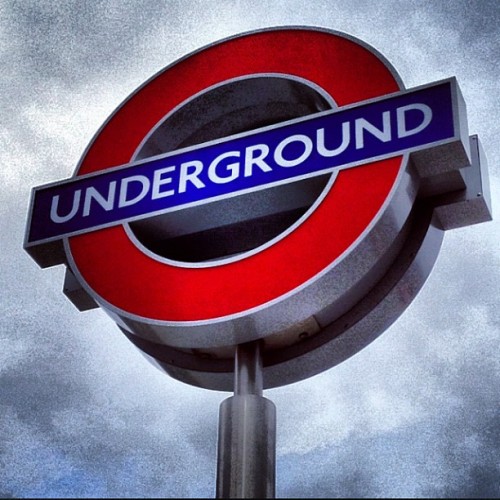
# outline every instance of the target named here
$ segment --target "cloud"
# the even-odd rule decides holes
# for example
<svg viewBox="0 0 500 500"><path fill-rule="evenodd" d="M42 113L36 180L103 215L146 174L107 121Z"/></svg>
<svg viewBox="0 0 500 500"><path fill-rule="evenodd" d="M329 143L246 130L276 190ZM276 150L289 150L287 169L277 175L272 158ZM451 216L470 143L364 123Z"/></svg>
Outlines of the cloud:
<svg viewBox="0 0 500 500"><path fill-rule="evenodd" d="M69 176L95 131L125 97L158 70L192 50L223 37L255 28L288 24L317 25L348 32L373 45L393 63L409 87L456 74L468 105L470 130L481 137L489 160L494 204L500 199L500 153L498 129L500 78L498 64L500 5L497 1L387 2L220 1L190 2L3 2L0 26L0 55L3 65L0 98L4 126L0 131L0 307L0 497L214 497L217 406L228 394L204 391L173 381L148 364L100 310L79 314L61 293L63 268L40 270L21 248L31 187ZM447 233L437 265L417 299L399 321L370 346L336 368L300 383L267 392L278 408L278 495L295 497L376 496L498 497L498 346L500 281L498 221Z"/></svg>
<svg viewBox="0 0 500 500"><path fill-rule="evenodd" d="M90 329L84 321L75 320L76 311L40 311L39 323L23 326L21 345L8 351L19 356L0 374L1 400L0 435L3 488L14 496L42 497L61 496L99 497L106 496L142 496L146 491L151 496L209 496L214 469L215 441L217 425L217 402L212 403L212 412L207 411L207 399L211 401L218 395L179 385L149 365L128 341L101 315ZM9 321L19 324L12 316ZM67 320L73 320L69 329Z"/></svg>

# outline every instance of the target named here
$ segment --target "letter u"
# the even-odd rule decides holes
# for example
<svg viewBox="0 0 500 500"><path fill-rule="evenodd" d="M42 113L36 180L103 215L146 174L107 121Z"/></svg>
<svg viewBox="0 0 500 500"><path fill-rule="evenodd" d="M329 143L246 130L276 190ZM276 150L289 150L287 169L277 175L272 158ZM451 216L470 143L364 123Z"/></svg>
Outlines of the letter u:
<svg viewBox="0 0 500 500"><path fill-rule="evenodd" d="M346 150L349 145L350 141L350 129L349 122L342 122L342 141L340 145L336 148L332 149L327 149L325 145L325 129L321 128L317 130L317 149L319 154L324 157L331 157L336 156L342 153Z"/></svg>
<svg viewBox="0 0 500 500"><path fill-rule="evenodd" d="M50 214L51 220L56 223L62 223L66 222L71 219L75 216L78 210L80 204L81 194L81 190L75 190L73 197L73 204L71 210L67 215L61 216L58 215L59 195L55 195L52 199Z"/></svg>

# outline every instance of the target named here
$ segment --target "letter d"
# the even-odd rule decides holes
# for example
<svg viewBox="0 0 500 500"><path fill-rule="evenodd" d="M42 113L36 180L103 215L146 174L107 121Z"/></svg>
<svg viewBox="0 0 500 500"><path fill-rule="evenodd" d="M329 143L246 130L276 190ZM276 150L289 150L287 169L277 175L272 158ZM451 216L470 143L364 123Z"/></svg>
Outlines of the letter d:
<svg viewBox="0 0 500 500"><path fill-rule="evenodd" d="M121 179L120 190L118 206L120 208L132 205L138 202L145 197L150 187L150 182L148 178L142 175L136 175L129 177ZM138 182L142 185L140 193L135 196L135 197L128 199L127 198L129 184L133 182Z"/></svg>
<svg viewBox="0 0 500 500"><path fill-rule="evenodd" d="M397 108L397 133L399 138L407 137L418 133L424 129L428 126L432 119L432 109L428 106L424 104L418 103L414 103L416 104L411 104ZM413 110L417 110L423 113L423 119L421 123L416 127L412 129L407 129L406 124L406 112L410 111Z"/></svg>

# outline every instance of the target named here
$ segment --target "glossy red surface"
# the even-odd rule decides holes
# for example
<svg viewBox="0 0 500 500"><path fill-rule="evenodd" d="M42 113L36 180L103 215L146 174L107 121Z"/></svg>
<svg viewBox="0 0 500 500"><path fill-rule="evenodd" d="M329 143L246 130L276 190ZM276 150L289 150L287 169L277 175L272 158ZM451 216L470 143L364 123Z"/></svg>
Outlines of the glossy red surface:
<svg viewBox="0 0 500 500"><path fill-rule="evenodd" d="M207 268L184 268L158 261L145 254L131 242L121 225L69 238L70 249L79 271L94 293L122 311L154 320L169 321L186 321L205 320L240 313L263 305L292 291L317 275L349 249L376 216L390 193L402 164L400 157L344 170L340 173L333 187L315 211L291 233L270 247L238 261ZM260 73L279 73L301 77L317 84L332 96L338 105L342 106L397 91L399 87L392 73L373 52L349 39L334 34L311 30L284 29L251 34L228 40L195 53L159 73L128 99L114 114L92 143L77 173L81 175L129 162L137 147L152 128L171 110L194 94L216 84L232 78Z"/></svg>

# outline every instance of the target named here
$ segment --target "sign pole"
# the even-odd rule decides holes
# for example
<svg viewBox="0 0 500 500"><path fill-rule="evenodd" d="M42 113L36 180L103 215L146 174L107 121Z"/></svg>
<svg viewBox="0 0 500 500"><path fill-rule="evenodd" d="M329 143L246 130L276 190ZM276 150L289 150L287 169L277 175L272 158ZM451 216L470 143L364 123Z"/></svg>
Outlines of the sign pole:
<svg viewBox="0 0 500 500"><path fill-rule="evenodd" d="M259 340L236 346L235 358L234 395L220 404L217 461L216 498L275 498L276 416L276 409L273 403L262 396L263 384L261 345Z"/></svg>

